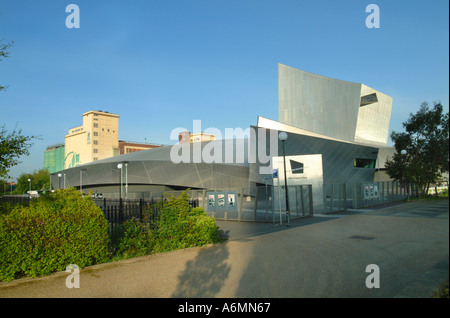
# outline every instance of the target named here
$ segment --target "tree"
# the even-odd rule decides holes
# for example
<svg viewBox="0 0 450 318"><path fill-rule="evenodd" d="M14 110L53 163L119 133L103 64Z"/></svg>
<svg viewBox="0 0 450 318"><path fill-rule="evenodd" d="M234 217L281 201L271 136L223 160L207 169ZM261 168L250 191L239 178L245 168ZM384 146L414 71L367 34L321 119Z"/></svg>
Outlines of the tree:
<svg viewBox="0 0 450 318"><path fill-rule="evenodd" d="M20 194L26 193L29 189L30 185L28 179L32 180L31 181L31 188L33 191L48 190L50 189L50 177L49 173L47 169L43 169L30 173L23 173L18 177L15 193Z"/></svg>
<svg viewBox="0 0 450 318"><path fill-rule="evenodd" d="M19 157L25 155L29 155L29 149L32 145L31 140L36 139L36 136L26 136L22 135L22 129L17 129L17 125L11 133L8 133L4 125L0 127L0 177L7 177L10 168L20 163Z"/></svg>
<svg viewBox="0 0 450 318"><path fill-rule="evenodd" d="M8 49L14 44L11 42L5 42L4 40L0 40L0 60L1 62L3 58L7 58L9 56L9 52ZM0 86L0 91L5 90L7 88L1 85Z"/></svg>
<svg viewBox="0 0 450 318"><path fill-rule="evenodd" d="M12 132L8 134L6 129L4 125L0 127L0 178L8 176L9 169L19 163L18 158L23 155L30 155L28 150L32 144L30 141L37 137L33 136L30 137L22 135L21 129L17 129L17 125ZM0 62L4 58L8 57L9 55L8 49L12 46L12 42L4 42L4 40L0 40ZM0 85L0 91L7 89Z"/></svg>
<svg viewBox="0 0 450 318"><path fill-rule="evenodd" d="M387 174L393 179L405 183L415 183L419 188L420 193L426 194L429 188L430 184L435 183L440 178L444 172L449 172L449 113L444 113L442 103L435 103L431 109L425 101L416 114L410 114L409 119L402 124L406 132L391 132L391 138L394 143L396 152L392 158L388 158L385 165Z"/></svg>

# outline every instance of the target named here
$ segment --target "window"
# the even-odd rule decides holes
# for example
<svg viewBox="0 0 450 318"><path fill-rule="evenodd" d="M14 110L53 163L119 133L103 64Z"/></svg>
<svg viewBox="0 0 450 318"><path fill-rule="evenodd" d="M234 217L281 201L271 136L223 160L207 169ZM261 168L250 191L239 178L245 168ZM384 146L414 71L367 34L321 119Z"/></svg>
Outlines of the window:
<svg viewBox="0 0 450 318"><path fill-rule="evenodd" d="M94 128L98 128L98 123L94 123L93 126Z"/></svg>
<svg viewBox="0 0 450 318"><path fill-rule="evenodd" d="M354 158L354 167L359 168L367 168L374 169L376 164L376 159Z"/></svg>
<svg viewBox="0 0 450 318"><path fill-rule="evenodd" d="M98 132L93 132L93 136L98 136Z"/></svg>
<svg viewBox="0 0 450 318"><path fill-rule="evenodd" d="M292 174L303 174L304 172L304 164L300 162L297 162L293 160L290 160Z"/></svg>
<svg viewBox="0 0 450 318"><path fill-rule="evenodd" d="M93 144L96 145L98 145L98 140L93 140Z"/></svg>
<svg viewBox="0 0 450 318"><path fill-rule="evenodd" d="M93 153L98 153L98 149L94 148L93 151Z"/></svg>
<svg viewBox="0 0 450 318"><path fill-rule="evenodd" d="M361 97L360 103L360 107L361 107L374 103L378 102L377 96L376 93L371 94L367 95Z"/></svg>
<svg viewBox="0 0 450 318"><path fill-rule="evenodd" d="M98 159L98 157L93 157L93 161L97 161Z"/></svg>

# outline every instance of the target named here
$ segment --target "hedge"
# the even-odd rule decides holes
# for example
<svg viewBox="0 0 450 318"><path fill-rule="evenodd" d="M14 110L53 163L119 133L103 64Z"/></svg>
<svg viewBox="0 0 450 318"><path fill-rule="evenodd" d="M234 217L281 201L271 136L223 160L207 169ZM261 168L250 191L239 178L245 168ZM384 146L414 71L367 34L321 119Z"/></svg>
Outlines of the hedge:
<svg viewBox="0 0 450 318"><path fill-rule="evenodd" d="M41 275L48 275L56 271L62 271L70 264L75 264L81 268L90 265L107 261L109 256L109 245L108 224L102 212L89 197L82 197L80 193L72 188L60 190L40 198L32 200L28 206L16 205L10 212L0 215L0 280L8 281L23 276L35 277Z"/></svg>

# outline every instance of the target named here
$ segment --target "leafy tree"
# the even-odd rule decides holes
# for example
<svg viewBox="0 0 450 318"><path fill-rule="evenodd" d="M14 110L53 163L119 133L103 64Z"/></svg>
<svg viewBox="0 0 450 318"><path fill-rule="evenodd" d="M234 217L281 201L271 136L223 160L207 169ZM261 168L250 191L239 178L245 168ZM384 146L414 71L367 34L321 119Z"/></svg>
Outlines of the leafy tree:
<svg viewBox="0 0 450 318"><path fill-rule="evenodd" d="M21 129L17 129L17 125L11 133L8 133L4 125L0 127L0 178L8 176L9 169L19 163L18 158L24 155L29 155L28 149L31 147L30 141L37 137L31 136L31 137L22 135ZM5 42L4 40L0 40L0 61L9 56L9 52L8 49L12 46L12 42ZM0 85L0 91L6 90L6 87Z"/></svg>
<svg viewBox="0 0 450 318"><path fill-rule="evenodd" d="M12 45L14 43L10 42L5 42L4 40L0 40L0 60L1 62L3 58L7 58L9 56L9 52L8 50ZM7 88L1 85L0 86L0 91L5 90Z"/></svg>
<svg viewBox="0 0 450 318"><path fill-rule="evenodd" d="M31 140L36 139L36 136L24 136L21 129L17 129L17 125L11 133L8 133L4 125L0 127L0 177L7 177L10 168L19 164L19 157L25 155L29 155L29 149L32 145Z"/></svg>
<svg viewBox="0 0 450 318"><path fill-rule="evenodd" d="M393 179L405 183L414 183L419 187L419 191L423 194L427 193L430 184L435 183L445 172L449 173L449 113L444 113L442 103L435 103L432 108L425 101L416 114L411 114L408 120L402 124L406 132L391 132L391 138L395 144L396 153L386 161L386 173Z"/></svg>
<svg viewBox="0 0 450 318"><path fill-rule="evenodd" d="M29 189L30 183L29 185L28 179L32 180L31 181L31 189L36 191L45 190L50 190L50 179L49 173L47 169L42 169L31 173L23 173L18 177L15 193L18 194L26 193Z"/></svg>

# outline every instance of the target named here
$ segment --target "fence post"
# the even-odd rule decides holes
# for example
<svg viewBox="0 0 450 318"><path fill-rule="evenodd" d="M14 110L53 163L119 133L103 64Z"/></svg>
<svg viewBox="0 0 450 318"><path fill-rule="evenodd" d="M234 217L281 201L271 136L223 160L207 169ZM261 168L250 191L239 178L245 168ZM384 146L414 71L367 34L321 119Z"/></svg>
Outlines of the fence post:
<svg viewBox="0 0 450 318"><path fill-rule="evenodd" d="M119 201L119 223L122 223L123 221L123 205L122 198L120 198Z"/></svg>
<svg viewBox="0 0 450 318"><path fill-rule="evenodd" d="M345 183L341 185L343 193L343 202L344 206L343 210L346 211L347 211L347 194L346 185Z"/></svg>
<svg viewBox="0 0 450 318"><path fill-rule="evenodd" d="M304 201L304 197L303 190L304 192L303 185L300 185L300 196L302 211L302 216L305 216L305 210Z"/></svg>
<svg viewBox="0 0 450 318"><path fill-rule="evenodd" d="M272 223L275 223L275 198L274 200L275 192L275 188L274 184L271 188L271 202L272 218Z"/></svg>
<svg viewBox="0 0 450 318"><path fill-rule="evenodd" d="M257 207L258 197L258 187L256 187L255 200L254 209L253 218L253 222L257 221L256 220Z"/></svg>
<svg viewBox="0 0 450 318"><path fill-rule="evenodd" d="M241 199L239 203L238 210L238 219L239 223L241 221L242 213L242 209L244 197L244 188L239 189L241 190ZM239 193L238 196L239 198Z"/></svg>

